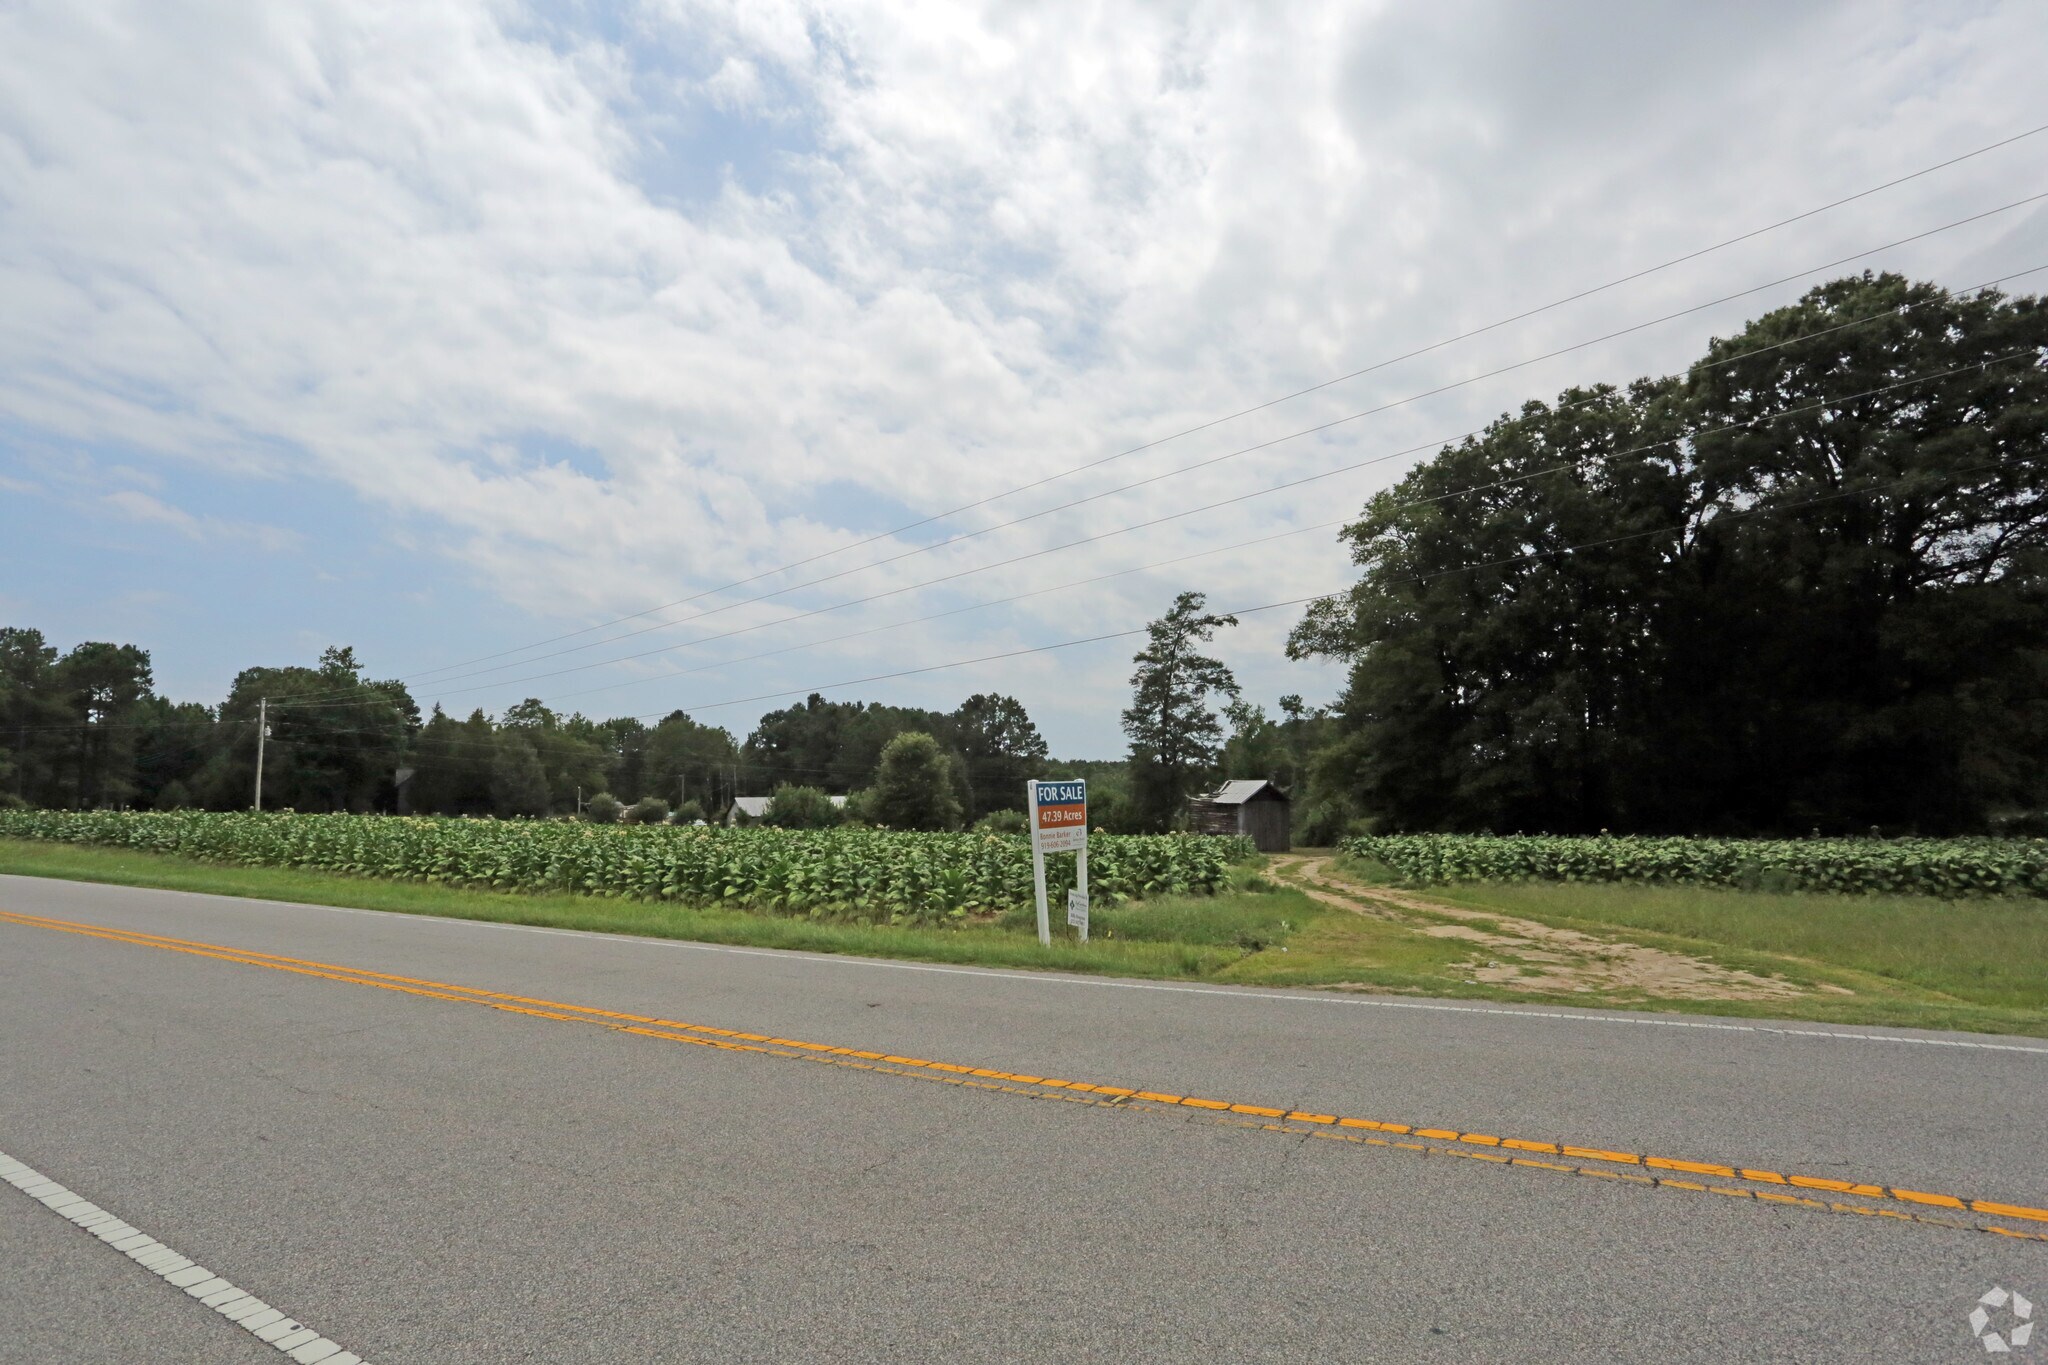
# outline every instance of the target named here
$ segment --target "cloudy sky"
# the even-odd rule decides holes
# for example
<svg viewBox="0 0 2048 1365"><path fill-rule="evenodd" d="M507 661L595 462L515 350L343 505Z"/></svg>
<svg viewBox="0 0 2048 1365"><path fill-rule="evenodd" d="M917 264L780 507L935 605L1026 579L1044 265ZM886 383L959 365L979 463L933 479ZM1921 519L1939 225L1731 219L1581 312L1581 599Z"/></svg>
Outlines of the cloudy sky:
<svg viewBox="0 0 2048 1365"><path fill-rule="evenodd" d="M144 645L171 696L217 702L240 666L307 662L336 642L454 711L536 696L597 716L689 710L744 734L775 693L1137 627L1190 587L1227 610L1336 589L1349 577L1331 528L1428 446L1564 385L1671 369L1843 258L2048 189L2047 133L1649 277L898 534L895 529L1395 357L2047 123L2048 5L2012 3L1704 4L811 4L780 0L265 0L7 0L0 33L0 622ZM978 689L1021 695L1061 755L1119 753L1131 639L842 688L832 695L947 707ZM2048 213L2037 203L1858 260L1962 287L2048 263ZM1219 644L1255 699L1332 696L1336 675L1280 656L1293 609L1253 615ZM1800 279L1291 440L1281 438L1803 271ZM1021 556L1373 458L1367 468L1059 551Z"/></svg>

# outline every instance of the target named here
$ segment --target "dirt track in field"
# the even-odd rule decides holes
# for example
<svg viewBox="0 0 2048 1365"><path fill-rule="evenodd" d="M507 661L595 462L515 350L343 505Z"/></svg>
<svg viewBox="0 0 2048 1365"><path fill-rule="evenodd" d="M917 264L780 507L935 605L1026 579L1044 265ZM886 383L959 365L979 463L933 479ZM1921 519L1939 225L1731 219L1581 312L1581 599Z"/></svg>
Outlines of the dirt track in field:
<svg viewBox="0 0 2048 1365"><path fill-rule="evenodd" d="M1353 913L1397 923L1421 935L1471 942L1476 952L1461 968L1469 980L1535 993L1608 993L1674 999L1783 1000L1811 994L1800 986L1641 944L1599 937L1498 913L1457 907L1407 891L1352 882L1332 872L1328 855L1281 854L1273 859L1274 874L1319 902Z"/></svg>

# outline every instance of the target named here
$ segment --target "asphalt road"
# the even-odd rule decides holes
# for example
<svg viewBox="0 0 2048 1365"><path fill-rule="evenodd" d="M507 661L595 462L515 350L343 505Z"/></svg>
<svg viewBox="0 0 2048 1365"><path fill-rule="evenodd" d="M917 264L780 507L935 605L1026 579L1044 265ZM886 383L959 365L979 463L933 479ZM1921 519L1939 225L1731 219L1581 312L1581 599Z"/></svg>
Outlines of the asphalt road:
<svg viewBox="0 0 2048 1365"><path fill-rule="evenodd" d="M2046 1223L1557 1155L1514 1166L1487 1145L1138 1100L739 1040L744 1050L693 1045L558 1008L527 1014L347 979L0 921L0 1149L378 1365L478 1362L1327 1359L1399 1361L1961 1361L1985 1358L1966 1317L1994 1284L2048 1304L2048 1244L1894 1214L2048 1232ZM2048 1042L2028 1040L1150 985L750 951L2 877L0 910L924 1061L1314 1113L2048 1207ZM14 1189L0 1186L0 1361L278 1361L280 1354Z"/></svg>

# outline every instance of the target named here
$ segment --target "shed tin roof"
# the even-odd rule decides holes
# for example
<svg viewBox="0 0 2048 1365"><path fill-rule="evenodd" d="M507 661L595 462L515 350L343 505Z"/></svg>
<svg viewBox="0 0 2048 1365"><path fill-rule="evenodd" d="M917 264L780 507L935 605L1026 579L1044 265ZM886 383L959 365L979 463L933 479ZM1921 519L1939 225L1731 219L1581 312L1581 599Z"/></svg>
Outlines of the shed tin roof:
<svg viewBox="0 0 2048 1365"><path fill-rule="evenodd" d="M1240 805L1263 793L1270 793L1272 797L1284 801L1288 800L1285 794L1267 780L1233 780L1226 783L1205 799L1224 805Z"/></svg>

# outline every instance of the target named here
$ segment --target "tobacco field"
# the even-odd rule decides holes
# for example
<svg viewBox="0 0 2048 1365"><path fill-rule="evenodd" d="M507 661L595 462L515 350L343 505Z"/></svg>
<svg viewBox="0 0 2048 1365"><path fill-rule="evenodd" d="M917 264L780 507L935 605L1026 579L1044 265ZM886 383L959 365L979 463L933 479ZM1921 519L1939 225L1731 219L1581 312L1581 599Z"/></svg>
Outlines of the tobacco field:
<svg viewBox="0 0 2048 1365"><path fill-rule="evenodd" d="M1938 839L1820 838L1787 840L1624 836L1575 837L1416 834L1356 837L1342 842L1343 853L1380 863L1404 882L1421 885L1476 881L1529 881L1690 885L1750 890L1931 896L1950 899L1989 896L2048 896L2048 840L1977 838Z"/></svg>
<svg viewBox="0 0 2048 1365"><path fill-rule="evenodd" d="M0 811L0 836L112 847L240 865L294 868L507 892L565 892L893 923L939 923L1028 907L1034 902L1029 841L1013 835L657 826L600 826L581 822L243 812ZM1181 835L1091 835L1090 898L1103 905L1153 895L1213 892L1223 885L1229 864L1253 854L1249 840ZM1047 858L1048 892L1057 905L1073 883L1073 858Z"/></svg>

